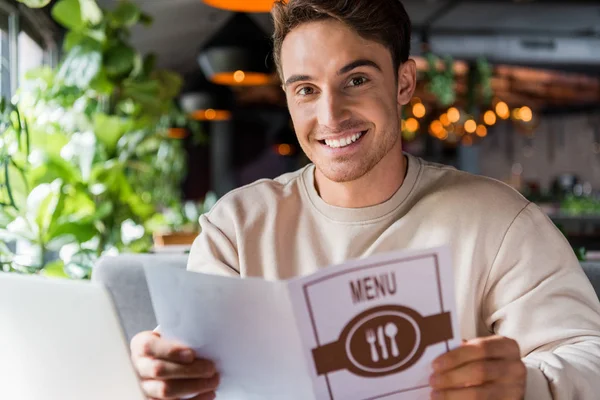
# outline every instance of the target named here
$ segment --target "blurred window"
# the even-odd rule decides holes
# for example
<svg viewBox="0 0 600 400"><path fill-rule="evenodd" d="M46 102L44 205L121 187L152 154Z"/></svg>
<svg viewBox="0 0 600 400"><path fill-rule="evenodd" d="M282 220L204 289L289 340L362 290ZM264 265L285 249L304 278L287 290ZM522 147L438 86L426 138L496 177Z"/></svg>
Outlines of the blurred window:
<svg viewBox="0 0 600 400"><path fill-rule="evenodd" d="M10 15L1 10L0 11L0 95L6 97L11 97L11 77L10 48L9 25Z"/></svg>
<svg viewBox="0 0 600 400"><path fill-rule="evenodd" d="M18 53L18 76L19 82L23 82L25 73L30 70L41 66L48 63L47 52L45 48L44 41L39 34L21 19L21 29L18 35L17 41Z"/></svg>

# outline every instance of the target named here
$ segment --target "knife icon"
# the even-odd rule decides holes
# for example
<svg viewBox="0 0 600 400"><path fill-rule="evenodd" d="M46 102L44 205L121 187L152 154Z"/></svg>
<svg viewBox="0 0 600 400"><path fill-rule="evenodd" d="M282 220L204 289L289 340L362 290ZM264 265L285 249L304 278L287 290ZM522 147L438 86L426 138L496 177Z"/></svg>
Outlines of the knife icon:
<svg viewBox="0 0 600 400"><path fill-rule="evenodd" d="M387 347L387 343L386 343L384 334L383 330L383 326L379 326L377 330L377 332L378 342L381 349L382 358L385 360L389 358Z"/></svg>

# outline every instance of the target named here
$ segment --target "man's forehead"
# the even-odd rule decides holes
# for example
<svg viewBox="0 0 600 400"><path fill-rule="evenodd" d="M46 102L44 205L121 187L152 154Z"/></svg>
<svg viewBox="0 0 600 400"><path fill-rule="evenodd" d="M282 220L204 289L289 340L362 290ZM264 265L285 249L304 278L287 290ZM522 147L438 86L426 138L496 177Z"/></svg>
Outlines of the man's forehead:
<svg viewBox="0 0 600 400"><path fill-rule="evenodd" d="M377 64L382 64L388 51L385 47L378 43L361 37L353 31L337 21L320 21L301 25L293 30L286 38L283 43L281 55L282 70L285 77L296 73L309 74L322 74L331 71L338 71L347 65L357 60L370 60Z"/></svg>

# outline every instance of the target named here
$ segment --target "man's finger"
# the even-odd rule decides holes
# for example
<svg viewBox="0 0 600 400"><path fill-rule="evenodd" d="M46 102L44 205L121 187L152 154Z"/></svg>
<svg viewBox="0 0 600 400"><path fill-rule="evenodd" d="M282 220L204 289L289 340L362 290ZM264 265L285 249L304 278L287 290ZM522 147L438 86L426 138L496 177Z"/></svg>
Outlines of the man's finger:
<svg viewBox="0 0 600 400"><path fill-rule="evenodd" d="M156 359L145 357L139 357L134 360L139 376L143 379L155 379L159 380L193 378L212 378L217 372L214 363L208 360L198 359L189 364L182 364Z"/></svg>
<svg viewBox="0 0 600 400"><path fill-rule="evenodd" d="M164 400L179 399L183 397L195 396L197 397L201 394L209 394L217 390L219 383L220 376L216 375L212 378L208 379L186 379L165 381L157 380L145 380L140 383L146 396L153 398Z"/></svg>
<svg viewBox="0 0 600 400"><path fill-rule="evenodd" d="M193 362L196 356L193 350L179 343L162 338L157 332L146 332L136 335L132 340L131 345L132 357L146 357L159 359L181 363L189 363Z"/></svg>
<svg viewBox="0 0 600 400"><path fill-rule="evenodd" d="M480 360L503 359L515 360L520 359L520 351L517 342L511 339L497 336L494 337L474 339L463 344L458 348L442 355L433 362L433 367L435 372L441 372L454 369L464 364L471 363Z"/></svg>
<svg viewBox="0 0 600 400"><path fill-rule="evenodd" d="M432 388L437 390L456 389L483 385L487 383L502 382L524 381L526 376L526 369L521 361L491 360L484 360L462 365L455 369L439 373L435 373L430 380L430 384Z"/></svg>

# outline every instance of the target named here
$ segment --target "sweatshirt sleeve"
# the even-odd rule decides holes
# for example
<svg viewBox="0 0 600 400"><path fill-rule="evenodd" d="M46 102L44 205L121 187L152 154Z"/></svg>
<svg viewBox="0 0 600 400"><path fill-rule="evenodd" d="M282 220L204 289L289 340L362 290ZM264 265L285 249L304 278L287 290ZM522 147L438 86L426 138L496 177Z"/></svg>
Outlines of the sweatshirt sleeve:
<svg viewBox="0 0 600 400"><path fill-rule="evenodd" d="M523 359L528 371L526 400L596 400L600 391L600 304L596 295L568 242L547 216L535 205L530 203L521 211L507 231L491 268L483 294L482 319L491 333L512 338L518 341Z"/></svg>
<svg viewBox="0 0 600 400"><path fill-rule="evenodd" d="M200 216L200 224L201 232L194 242L189 255L187 269L191 271L212 274L232 276L240 276L240 270L238 253L235 245L219 228L210 221L207 215Z"/></svg>

